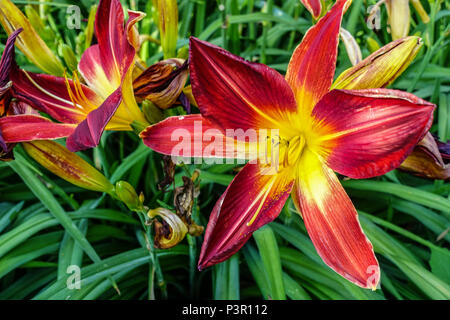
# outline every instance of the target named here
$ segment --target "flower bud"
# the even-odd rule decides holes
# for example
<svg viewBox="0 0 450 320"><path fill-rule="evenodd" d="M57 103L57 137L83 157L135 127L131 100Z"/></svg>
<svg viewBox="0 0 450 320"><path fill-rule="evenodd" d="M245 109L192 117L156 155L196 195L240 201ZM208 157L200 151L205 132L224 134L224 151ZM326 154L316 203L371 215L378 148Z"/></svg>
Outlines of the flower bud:
<svg viewBox="0 0 450 320"><path fill-rule="evenodd" d="M59 48L61 56L62 56L67 67L72 71L77 70L78 62L74 52L73 51L71 47L66 44L62 43Z"/></svg>
<svg viewBox="0 0 450 320"><path fill-rule="evenodd" d="M85 31L85 50L90 47L92 40L94 32L94 26L95 18L98 6L95 4L96 5L92 5L89 14L87 27Z"/></svg>
<svg viewBox="0 0 450 320"><path fill-rule="evenodd" d="M367 46L370 52L372 53L380 49L380 45L378 43L375 39L371 37L367 37L366 42L367 42Z"/></svg>
<svg viewBox="0 0 450 320"><path fill-rule="evenodd" d="M154 11L154 20L158 21L158 25L160 33L161 43L165 59L172 58L176 57L176 47L178 35L178 9L176 0L153 0L153 5L156 11Z"/></svg>
<svg viewBox="0 0 450 320"><path fill-rule="evenodd" d="M350 32L343 28L341 28L340 32L340 36L343 42L347 52L347 54L352 65L356 65L358 63L362 60L362 56L360 48L355 39Z"/></svg>
<svg viewBox="0 0 450 320"><path fill-rule="evenodd" d="M392 83L409 65L417 55L422 45L420 37L411 36L389 43L378 50L356 65L344 71L339 76L332 85L332 89L359 89L380 88L385 87Z"/></svg>
<svg viewBox="0 0 450 320"><path fill-rule="evenodd" d="M419 176L431 179L450 180L450 164L446 163L446 159L442 159L449 156L439 149L438 143L445 145L447 145L439 142L429 133L427 133L424 138L416 146L411 154L404 161L399 168L402 170L407 171Z"/></svg>
<svg viewBox="0 0 450 320"><path fill-rule="evenodd" d="M63 179L73 184L85 189L113 194L114 190L114 187L105 176L76 154L71 152L63 146L53 141L37 140L38 141L27 142L22 144L26 152L37 162L51 172Z"/></svg>
<svg viewBox="0 0 450 320"><path fill-rule="evenodd" d="M395 40L408 36L410 27L410 13L409 0L388 0L385 2L388 14L388 20L391 30L392 39Z"/></svg>
<svg viewBox="0 0 450 320"><path fill-rule="evenodd" d="M155 237L154 241L155 247L162 249L170 248L176 245L183 240L188 231L188 230L185 224L180 218L179 216L167 209L163 208L156 208L148 211L148 215L151 219L155 219L158 215L162 221L154 220L153 224L154 224Z"/></svg>
<svg viewBox="0 0 450 320"><path fill-rule="evenodd" d="M421 0L411 0L413 6L420 17L423 23L427 24L430 20L429 16L428 15L422 5L420 1Z"/></svg>
<svg viewBox="0 0 450 320"><path fill-rule="evenodd" d="M166 109L172 106L178 99L185 85L188 75L188 70L187 63L180 59L167 59L154 64L148 68L138 77L134 80L133 85L135 96L138 102L139 102L145 99L149 100L162 109Z"/></svg>
<svg viewBox="0 0 450 320"><path fill-rule="evenodd" d="M35 30L30 22L24 14L9 0L0 0L0 22L9 36L16 30L23 27L23 30L18 37L16 45L23 53L23 54L42 70L47 73L58 76L62 76L64 72L64 67L59 59L50 49Z"/></svg>
<svg viewBox="0 0 450 320"><path fill-rule="evenodd" d="M116 187L115 189L117 197L132 211L135 211L140 210L143 208L143 204L140 200L140 199L135 190L128 182L124 181L120 181L116 183Z"/></svg>

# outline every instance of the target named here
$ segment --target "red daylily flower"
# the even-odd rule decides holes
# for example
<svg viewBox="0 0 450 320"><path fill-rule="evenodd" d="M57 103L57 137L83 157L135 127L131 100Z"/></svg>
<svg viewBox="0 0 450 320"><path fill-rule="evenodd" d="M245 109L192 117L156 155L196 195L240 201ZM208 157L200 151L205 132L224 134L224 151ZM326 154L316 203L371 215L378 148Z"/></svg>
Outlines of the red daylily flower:
<svg viewBox="0 0 450 320"><path fill-rule="evenodd" d="M211 141L195 135L195 123L201 123L202 134L212 128L222 134L224 144L236 142L225 134L227 129L275 129L279 130L280 167L276 174L270 174L271 167L262 163L248 163L236 176L214 207L207 228L199 262L199 270L228 259L242 247L256 229L276 219L290 194L302 217L313 243L324 262L339 274L359 286L374 289L379 281L379 266L371 244L364 234L358 221L357 212L333 170L343 175L357 179L379 176L399 166L431 127L434 105L406 92L384 89L344 90L331 88L335 69L340 27L343 14L351 1L338 0L331 10L310 29L294 52L285 79L273 69L261 64L249 62L209 43L191 37L190 44L190 64L192 91L202 114L169 118L144 130L141 134L145 144L160 153L178 156L176 147L179 141L172 138L174 130L186 130L192 146L187 156L203 156Z"/></svg>
<svg viewBox="0 0 450 320"><path fill-rule="evenodd" d="M98 44L89 47L84 53L78 66L78 70L88 85L81 84L75 73L74 80L41 74L36 74L15 68L11 74L15 95L35 106L40 111L46 113L59 123L54 122L44 117L36 115L18 115L0 119L0 129L4 135L5 142L11 143L38 140L46 140L67 137L67 148L73 152L96 146L104 130L132 130L130 124L135 120L146 123L146 121L135 100L132 83L132 75L135 59L135 53L138 46L138 35L132 26L143 17L142 13L129 11L129 20L124 25L124 14L119 0L101 0L98 9L95 22L95 28Z"/></svg>

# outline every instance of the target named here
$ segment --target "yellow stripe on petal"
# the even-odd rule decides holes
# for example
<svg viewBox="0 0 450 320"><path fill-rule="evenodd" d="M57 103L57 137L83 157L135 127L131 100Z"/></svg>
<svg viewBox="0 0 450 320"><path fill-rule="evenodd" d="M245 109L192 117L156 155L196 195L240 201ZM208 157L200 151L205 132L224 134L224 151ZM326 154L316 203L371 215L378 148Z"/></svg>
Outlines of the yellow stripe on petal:
<svg viewBox="0 0 450 320"><path fill-rule="evenodd" d="M35 30L26 17L10 0L0 0L0 22L5 30L9 35L19 28L24 28L17 38L16 45L24 54L28 58L37 66L46 73L58 76L62 76L64 71L64 67L59 59L48 47Z"/></svg>

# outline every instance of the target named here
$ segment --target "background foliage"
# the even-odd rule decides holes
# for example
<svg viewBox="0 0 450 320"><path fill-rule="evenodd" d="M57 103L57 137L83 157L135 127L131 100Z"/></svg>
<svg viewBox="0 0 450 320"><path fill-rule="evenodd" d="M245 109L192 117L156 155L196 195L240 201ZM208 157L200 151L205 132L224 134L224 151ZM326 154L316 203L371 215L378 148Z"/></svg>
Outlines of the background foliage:
<svg viewBox="0 0 450 320"><path fill-rule="evenodd" d="M227 261L205 271L197 272L196 265L203 237L188 237L173 249L157 251L166 283L153 283L152 268L139 219L118 202L107 196L81 189L57 178L27 157L20 149L16 148L16 160L10 164L0 162L0 299L143 299L162 296L161 288L166 286L169 298L220 299L450 299L450 253L448 249L450 238L450 183L421 179L397 170L376 179L343 181L344 186L359 211L362 227L372 242L381 266L381 289L374 292L358 288L329 269L318 256L290 199L276 221L259 230L240 252ZM190 35L212 42L250 60L263 62L284 73L293 50L312 23L311 17L298 0L276 1L232 0L213 1L198 0L180 0L179 4L179 49L186 46ZM432 20L424 25L412 8L411 34L421 34L425 44L415 61L391 87L409 91L438 105L432 132L439 135L442 141L450 139L450 70L448 25L450 21L450 1L421 1ZM148 205L152 207L173 207L173 186L166 192L157 190L157 183L163 179L163 165L161 156L145 147L133 133L105 132L99 148L79 154L98 167L113 182L122 179L128 181L139 191L143 191ZM182 186L181 177L200 169L200 194L196 202L193 215L199 224L206 225L212 207L235 174L237 165L187 165L177 168L175 186ZM57 0L47 3L46 23L49 27L40 33L54 51L62 41L70 46L79 58L84 47L80 30L69 30L66 26L67 8L73 0ZM343 26L355 36L365 58L369 53L367 37L373 37L380 46L392 41L386 25L386 10L382 7L381 30L370 30L365 23L367 7L376 2L371 0L355 0L344 18ZM126 7L147 12L147 16L139 25L140 33L158 39L158 32L151 15L151 1L131 0L123 3ZM158 44L146 41L139 55L149 65L163 58ZM68 265L81 265L81 290L69 290L66 285ZM344 48L340 45L336 75L351 65ZM85 26L93 0L77 1L83 17L82 30ZM17 63L26 69L37 71L19 51ZM184 113L181 108L163 111L165 116ZM14 1L17 5L32 4L39 11L39 3L31 1ZM6 35L1 32L1 44L5 43ZM113 282L120 291L120 296L112 286ZM76 234L76 242L69 234Z"/></svg>

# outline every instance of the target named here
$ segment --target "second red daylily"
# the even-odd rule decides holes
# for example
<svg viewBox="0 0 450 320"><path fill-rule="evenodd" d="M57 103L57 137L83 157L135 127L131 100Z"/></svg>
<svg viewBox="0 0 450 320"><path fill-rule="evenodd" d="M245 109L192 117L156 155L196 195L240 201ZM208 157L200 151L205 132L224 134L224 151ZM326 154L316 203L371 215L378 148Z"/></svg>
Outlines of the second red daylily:
<svg viewBox="0 0 450 320"><path fill-rule="evenodd" d="M381 175L399 166L431 126L434 105L406 92L384 89L348 90L332 89L340 27L343 14L350 1L339 0L329 12L310 29L294 52L285 78L267 66L246 61L218 47L194 38L190 39L190 63L192 90L202 114L169 118L144 130L141 135L146 145L161 153L179 156L178 141L172 138L174 130L186 130L192 146L188 156L202 155L212 142L195 134L195 122L201 123L202 133L211 128L222 133L225 143L230 142L225 130L274 129L279 130L280 166L276 174L270 174L271 166L260 162L245 164L213 208L207 228L199 262L199 270L228 259L242 247L256 229L276 219L290 194L301 215L313 243L324 262L343 277L364 288L376 288L380 275L379 266L371 244L362 231L355 209L333 170L352 178L368 178Z"/></svg>
<svg viewBox="0 0 450 320"><path fill-rule="evenodd" d="M133 25L143 17L143 13L128 11L129 18L125 25L123 10L119 0L101 0L99 5L95 22L95 30L98 43L88 48L84 53L78 66L78 70L87 84L81 84L75 73L73 80L42 74L36 74L15 68L11 73L10 77L13 84L14 94L22 100L27 101L39 110L49 115L59 123L53 122L47 118L37 115L19 115L7 117L0 119L0 129L4 135L4 140L10 143L38 140L46 140L67 137L67 146L70 151L77 151L96 146L104 130L132 130L131 125L133 121L147 122L135 101L132 83L132 74L134 66L136 49L138 48L138 35Z"/></svg>

